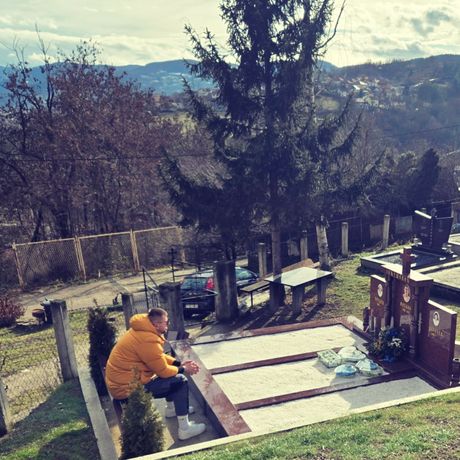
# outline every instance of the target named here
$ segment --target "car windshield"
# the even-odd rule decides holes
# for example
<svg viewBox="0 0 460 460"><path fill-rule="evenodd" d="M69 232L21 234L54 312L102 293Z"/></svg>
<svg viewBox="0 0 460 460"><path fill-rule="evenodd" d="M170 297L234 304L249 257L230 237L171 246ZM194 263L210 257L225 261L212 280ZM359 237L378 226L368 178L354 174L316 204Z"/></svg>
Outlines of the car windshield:
<svg viewBox="0 0 460 460"><path fill-rule="evenodd" d="M186 277L181 285L181 289L185 290L204 289L208 278L204 277Z"/></svg>

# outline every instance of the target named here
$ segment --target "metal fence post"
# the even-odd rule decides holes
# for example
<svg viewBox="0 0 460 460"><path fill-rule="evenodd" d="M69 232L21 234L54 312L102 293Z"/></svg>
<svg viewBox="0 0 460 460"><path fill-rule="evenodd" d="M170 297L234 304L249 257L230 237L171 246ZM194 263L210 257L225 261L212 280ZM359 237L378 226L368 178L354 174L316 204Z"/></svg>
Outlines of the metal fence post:
<svg viewBox="0 0 460 460"><path fill-rule="evenodd" d="M62 300L50 300L50 304L52 313L53 323L57 346L63 379L65 381L66 381L78 378L78 372L77 363L69 322L66 302Z"/></svg>
<svg viewBox="0 0 460 460"><path fill-rule="evenodd" d="M10 431L12 427L12 420L6 393L5 388L2 381L0 375L0 437L4 435Z"/></svg>

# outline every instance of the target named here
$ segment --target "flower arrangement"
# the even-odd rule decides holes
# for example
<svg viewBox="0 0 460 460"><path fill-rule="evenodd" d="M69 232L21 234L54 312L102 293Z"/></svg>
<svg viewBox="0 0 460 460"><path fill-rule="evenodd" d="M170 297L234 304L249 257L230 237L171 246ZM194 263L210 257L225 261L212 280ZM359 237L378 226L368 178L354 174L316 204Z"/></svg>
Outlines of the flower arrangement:
<svg viewBox="0 0 460 460"><path fill-rule="evenodd" d="M388 328L380 330L376 338L367 347L370 354L389 362L394 362L403 356L408 351L408 339L403 328L400 327L396 328Z"/></svg>

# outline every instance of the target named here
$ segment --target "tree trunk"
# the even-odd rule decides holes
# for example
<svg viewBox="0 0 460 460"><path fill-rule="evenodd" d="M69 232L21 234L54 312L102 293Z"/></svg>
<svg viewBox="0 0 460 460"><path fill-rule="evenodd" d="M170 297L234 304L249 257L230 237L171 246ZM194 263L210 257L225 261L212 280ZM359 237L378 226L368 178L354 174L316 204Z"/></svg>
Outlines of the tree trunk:
<svg viewBox="0 0 460 460"><path fill-rule="evenodd" d="M327 237L326 226L322 218L321 221L316 224L317 242L318 246L320 267L323 270L330 270L330 261L328 244Z"/></svg>

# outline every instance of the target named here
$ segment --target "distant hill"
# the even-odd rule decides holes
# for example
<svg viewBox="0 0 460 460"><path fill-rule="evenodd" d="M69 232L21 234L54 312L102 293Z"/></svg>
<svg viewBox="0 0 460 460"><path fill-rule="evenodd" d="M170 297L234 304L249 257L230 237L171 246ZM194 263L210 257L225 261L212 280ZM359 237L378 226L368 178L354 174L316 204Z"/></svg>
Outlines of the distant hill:
<svg viewBox="0 0 460 460"><path fill-rule="evenodd" d="M168 95L183 92L183 78L186 78L194 90L204 89L208 89L213 87L212 82L203 80L192 76L190 74L185 61L181 60L171 60L173 61L154 62L144 65L129 65L116 67L117 73L121 74L125 73L127 78L138 81L142 89L152 89L161 94ZM6 91L3 86L6 79L5 72L9 68L0 66L0 96L6 96ZM39 82L43 82L43 75L40 70L40 67L34 67L32 73L32 77L37 79ZM320 66L323 72L330 72L338 68L329 63L323 61Z"/></svg>
<svg viewBox="0 0 460 460"><path fill-rule="evenodd" d="M454 78L460 71L460 55L439 55L426 58L418 58L405 61L397 60L383 64L373 63L369 63L333 69L332 74L350 79L365 76L372 79L379 78L383 78L391 81L396 84L413 84L421 81L435 78L448 79Z"/></svg>

